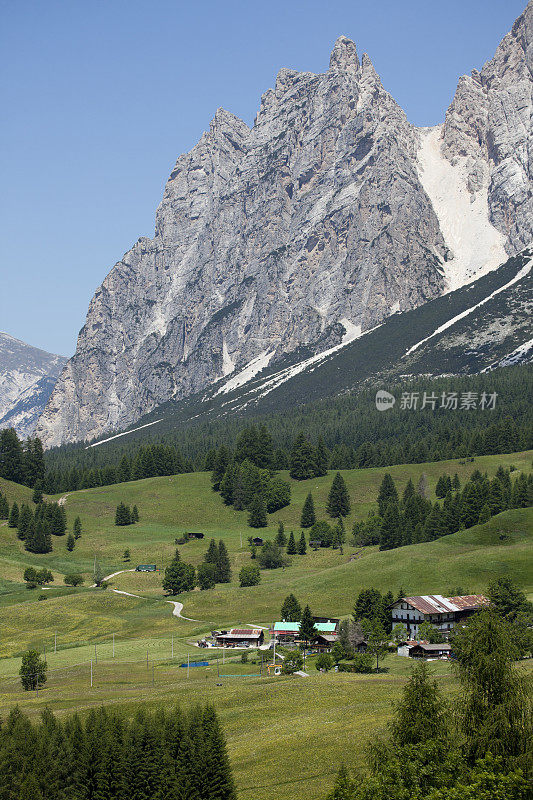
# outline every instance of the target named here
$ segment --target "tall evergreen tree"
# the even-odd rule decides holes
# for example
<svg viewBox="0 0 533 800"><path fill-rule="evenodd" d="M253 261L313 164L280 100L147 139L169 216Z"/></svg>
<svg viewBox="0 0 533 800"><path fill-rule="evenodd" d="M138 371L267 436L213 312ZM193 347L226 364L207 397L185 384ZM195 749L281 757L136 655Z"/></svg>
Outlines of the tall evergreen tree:
<svg viewBox="0 0 533 800"><path fill-rule="evenodd" d="M19 520L19 509L18 505L16 501L14 501L10 512L8 524L9 528L17 528Z"/></svg>
<svg viewBox="0 0 533 800"><path fill-rule="evenodd" d="M315 524L316 520L315 510L313 498L311 492L309 492L304 503L301 516L300 524L302 528L310 528Z"/></svg>
<svg viewBox="0 0 533 800"><path fill-rule="evenodd" d="M332 518L348 516L350 512L351 506L347 488L344 479L338 471L333 480L331 488L328 496L327 507L327 512Z"/></svg>
<svg viewBox="0 0 533 800"><path fill-rule="evenodd" d="M319 436L316 449L316 463L317 467L316 472L316 477L327 475L330 457L322 436Z"/></svg>
<svg viewBox="0 0 533 800"><path fill-rule="evenodd" d="M398 495L397 490L391 475L386 472L381 483L378 495L378 500L379 514L383 517L390 501L398 503Z"/></svg>
<svg viewBox="0 0 533 800"><path fill-rule="evenodd" d="M289 537L286 551L288 555L295 555L297 552L297 548L293 531L291 531Z"/></svg>
<svg viewBox="0 0 533 800"><path fill-rule="evenodd" d="M82 533L82 527L81 520L79 516L77 516L74 521L73 530L74 537L76 540L80 538Z"/></svg>
<svg viewBox="0 0 533 800"><path fill-rule="evenodd" d="M295 622L301 620L302 612L301 606L295 596L292 593L286 597L281 608L281 619L284 621Z"/></svg>
<svg viewBox="0 0 533 800"><path fill-rule="evenodd" d="M285 534L284 525L281 520L278 525L278 530L275 539L275 544L281 547L285 547L287 543L287 538Z"/></svg>
<svg viewBox="0 0 533 800"><path fill-rule="evenodd" d="M226 546L223 540L220 539L218 547L217 570L217 582L222 583L229 583L231 580L231 564Z"/></svg>
<svg viewBox="0 0 533 800"><path fill-rule="evenodd" d="M299 555L305 555L307 551L307 547L305 534L302 530L298 545L298 551L297 551Z"/></svg>
<svg viewBox="0 0 533 800"><path fill-rule="evenodd" d="M316 451L302 432L295 438L290 455L290 474L293 479L300 480L308 479L316 476L317 472Z"/></svg>
<svg viewBox="0 0 533 800"><path fill-rule="evenodd" d="M257 494L252 500L249 508L248 525L253 528L261 528L267 526L267 514L265 501L261 495Z"/></svg>
<svg viewBox="0 0 533 800"><path fill-rule="evenodd" d="M307 645L316 639L318 633L309 607L307 604L303 611L300 623L299 636Z"/></svg>

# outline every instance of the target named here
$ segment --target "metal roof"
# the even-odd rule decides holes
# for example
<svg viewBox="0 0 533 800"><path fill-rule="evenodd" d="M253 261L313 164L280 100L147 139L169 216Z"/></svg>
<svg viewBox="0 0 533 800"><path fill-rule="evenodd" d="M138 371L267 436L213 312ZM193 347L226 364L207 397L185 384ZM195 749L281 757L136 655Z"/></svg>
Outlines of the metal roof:
<svg viewBox="0 0 533 800"><path fill-rule="evenodd" d="M300 624L299 622L276 622L273 627L274 632L297 633L299 632ZM319 622L315 623L316 630L320 633L328 633L333 634L336 632L337 626L335 622L328 622L326 623Z"/></svg>
<svg viewBox="0 0 533 800"><path fill-rule="evenodd" d="M228 633L219 635L218 638L259 638L262 632L261 630L255 629L232 629Z"/></svg>
<svg viewBox="0 0 533 800"><path fill-rule="evenodd" d="M488 604L489 602L483 595L475 595L459 596L447 598L437 594L433 595L405 597L396 602L406 602L419 611L424 614L442 614L451 613L467 609L476 609Z"/></svg>

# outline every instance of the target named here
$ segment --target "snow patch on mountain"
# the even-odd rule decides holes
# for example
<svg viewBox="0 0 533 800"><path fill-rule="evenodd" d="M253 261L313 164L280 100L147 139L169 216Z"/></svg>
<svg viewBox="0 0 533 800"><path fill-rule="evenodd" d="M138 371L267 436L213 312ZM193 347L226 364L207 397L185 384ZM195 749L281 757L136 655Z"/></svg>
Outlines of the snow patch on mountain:
<svg viewBox="0 0 533 800"><path fill-rule="evenodd" d="M247 366L236 375L228 380L216 393L215 396L221 393L228 393L248 382L265 368L267 367L275 351L268 352L264 350L261 354L247 364Z"/></svg>
<svg viewBox="0 0 533 800"><path fill-rule="evenodd" d="M468 163L465 157L456 157L454 165L442 154L441 143L442 125L421 129L417 163L419 179L435 210L445 242L453 254L453 258L442 264L448 291L452 291L495 269L507 259L504 236L490 223L487 191L488 173L481 189L473 195L468 188Z"/></svg>
<svg viewBox="0 0 533 800"><path fill-rule="evenodd" d="M429 340L433 338L452 326L457 322L470 314L477 309L485 304L494 297L507 289L529 274L533 265L533 259L530 259L515 276L513 279L490 294L480 302L469 308L447 321L428 336L416 343L410 348L406 352L403 357L404 358L408 356Z"/></svg>

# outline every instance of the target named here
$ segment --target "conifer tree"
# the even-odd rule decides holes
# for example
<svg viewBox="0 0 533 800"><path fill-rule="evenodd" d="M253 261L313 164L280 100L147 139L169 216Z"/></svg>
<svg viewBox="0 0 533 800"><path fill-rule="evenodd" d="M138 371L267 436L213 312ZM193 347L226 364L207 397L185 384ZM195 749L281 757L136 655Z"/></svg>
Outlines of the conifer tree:
<svg viewBox="0 0 533 800"><path fill-rule="evenodd" d="M211 539L209 544L208 549L204 557L204 562L216 565L218 564L219 553L218 548L214 539Z"/></svg>
<svg viewBox="0 0 533 800"><path fill-rule="evenodd" d="M327 474L329 463L329 453L325 445L323 437L319 436L316 449L316 477L328 475Z"/></svg>
<svg viewBox="0 0 533 800"><path fill-rule="evenodd" d="M391 475L386 472L381 483L378 495L378 501L379 514L383 517L389 502L398 502L398 495L397 490Z"/></svg>
<svg viewBox="0 0 533 800"><path fill-rule="evenodd" d="M19 509L18 505L16 501L14 501L9 516L8 527L13 528L17 528L19 519Z"/></svg>
<svg viewBox="0 0 533 800"><path fill-rule="evenodd" d="M293 531L291 531L289 537L286 551L288 555L295 555L297 552L297 548Z"/></svg>
<svg viewBox="0 0 533 800"><path fill-rule="evenodd" d="M304 503L301 516L300 524L302 528L309 528L313 526L316 522L316 518L313 498L311 492L309 492Z"/></svg>
<svg viewBox="0 0 533 800"><path fill-rule="evenodd" d="M76 540L80 538L82 533L82 529L81 520L79 516L77 516L74 521L73 530L74 537Z"/></svg>
<svg viewBox="0 0 533 800"><path fill-rule="evenodd" d="M253 528L261 528L267 526L267 518L266 505L263 497L259 494L257 494L252 501L249 508L248 525Z"/></svg>
<svg viewBox="0 0 533 800"><path fill-rule="evenodd" d="M305 642L306 646L311 642L314 641L318 634L309 606L307 604L303 611L299 631L299 637Z"/></svg>
<svg viewBox="0 0 533 800"><path fill-rule="evenodd" d="M302 612L301 606L295 596L292 593L285 598L281 610L281 619L284 621L296 622L301 620Z"/></svg>
<svg viewBox="0 0 533 800"><path fill-rule="evenodd" d="M338 471L333 480L331 488L328 496L327 507L327 512L332 518L348 516L350 512L351 506L347 488L344 479Z"/></svg>
<svg viewBox="0 0 533 800"><path fill-rule="evenodd" d="M230 463L230 454L226 447L223 444L217 451L211 479L214 491L219 491L221 483Z"/></svg>
<svg viewBox="0 0 533 800"><path fill-rule="evenodd" d="M132 509L131 516L131 523L135 523L139 521L139 515L138 510L136 505L134 505Z"/></svg>
<svg viewBox="0 0 533 800"><path fill-rule="evenodd" d="M32 496L32 500L36 505L41 503L43 500L43 494L42 490L41 485L40 483L36 483L33 492Z"/></svg>
<svg viewBox="0 0 533 800"><path fill-rule="evenodd" d="M281 520L278 525L278 531L275 538L275 544L281 547L285 547L287 543L287 538L284 529L284 525Z"/></svg>
<svg viewBox="0 0 533 800"><path fill-rule="evenodd" d="M25 549L30 552L37 553L47 553L52 551L52 545L49 522L44 518L36 519L34 518L26 535L25 544Z"/></svg>
<svg viewBox="0 0 533 800"><path fill-rule="evenodd" d="M454 492L460 491L461 487L461 485L459 477L457 473L455 473L452 482L452 488Z"/></svg>
<svg viewBox="0 0 533 800"><path fill-rule="evenodd" d="M18 530L17 534L19 539L24 540L30 528L33 518L33 514L30 508L25 504L23 504L20 510L18 522Z"/></svg>
<svg viewBox="0 0 533 800"><path fill-rule="evenodd" d="M301 555L305 555L307 551L307 547L305 534L302 530L298 545L298 554Z"/></svg>
<svg viewBox="0 0 533 800"><path fill-rule="evenodd" d="M73 535L70 534L67 536L66 547L69 552L72 552L75 546L75 540Z"/></svg>
<svg viewBox="0 0 533 800"><path fill-rule="evenodd" d="M222 583L229 583L231 580L231 564L226 546L223 540L220 539L218 547L217 570L217 582Z"/></svg>
<svg viewBox="0 0 533 800"><path fill-rule="evenodd" d="M431 541L449 533L446 524L444 514L438 502L436 502L431 512L426 519L424 525L425 541Z"/></svg>
<svg viewBox="0 0 533 800"><path fill-rule="evenodd" d="M303 433L301 433L295 438L290 455L290 474L293 479L299 480L303 480L315 477L317 473L316 452Z"/></svg>
<svg viewBox="0 0 533 800"><path fill-rule="evenodd" d="M392 549L401 545L401 520L397 503L393 502L389 502L383 517L381 529L379 550L385 550Z"/></svg>

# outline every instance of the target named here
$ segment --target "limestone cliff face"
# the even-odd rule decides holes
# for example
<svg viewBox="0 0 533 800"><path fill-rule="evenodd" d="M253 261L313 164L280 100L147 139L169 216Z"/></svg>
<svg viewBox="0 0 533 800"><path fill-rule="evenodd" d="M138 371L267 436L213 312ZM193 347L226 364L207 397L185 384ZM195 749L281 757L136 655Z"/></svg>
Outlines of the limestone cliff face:
<svg viewBox="0 0 533 800"><path fill-rule="evenodd" d="M329 70L324 75L281 69L274 88L265 93L253 128L219 108L208 130L190 153L180 156L170 176L157 214L154 239L141 238L113 269L93 296L75 355L64 368L37 430L47 446L98 436L107 430L125 427L161 403L193 393L255 361L258 366L272 363L304 344L320 351L379 323L392 312L412 308L447 290L446 265L459 257L445 237L442 212L431 192L435 181L424 183L419 154L424 138L384 88L367 55L360 62L353 41L341 36L332 51ZM487 224L510 252L522 248L532 222L522 188L511 194L512 159L516 153L516 130L500 133L507 112L498 111L496 97L505 96L530 133L524 107L528 79L525 54L530 6L479 77L463 79L439 137L426 177L435 159L451 164L458 153L469 158L468 191L482 191L493 221ZM514 213L512 225L503 221Z"/></svg>

